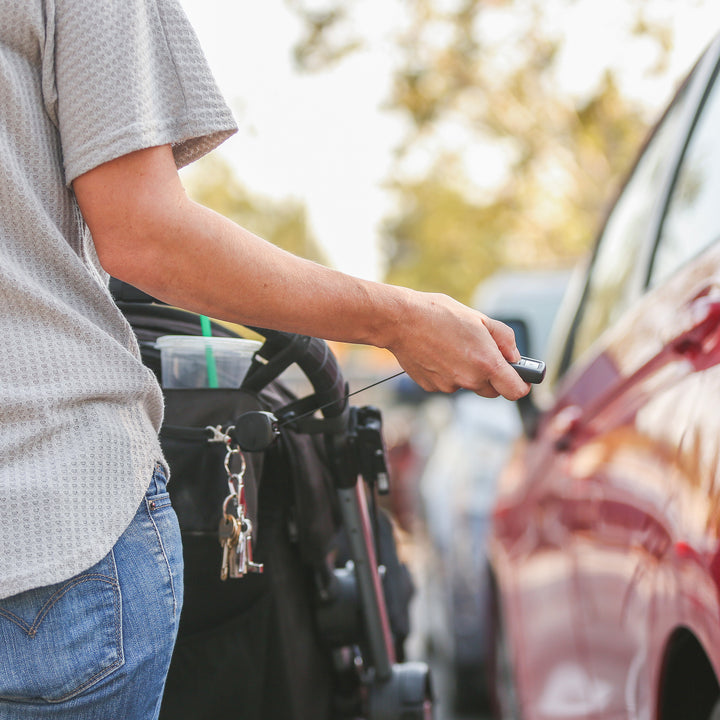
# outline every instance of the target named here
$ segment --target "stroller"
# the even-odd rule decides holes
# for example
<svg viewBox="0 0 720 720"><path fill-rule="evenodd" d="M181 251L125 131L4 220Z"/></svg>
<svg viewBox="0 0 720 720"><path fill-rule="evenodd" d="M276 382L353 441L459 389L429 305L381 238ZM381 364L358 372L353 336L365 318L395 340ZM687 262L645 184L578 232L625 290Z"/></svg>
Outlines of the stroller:
<svg viewBox="0 0 720 720"><path fill-rule="evenodd" d="M252 327L264 340L239 388L164 388L166 415L160 437L172 477L169 489L181 528L185 560L185 600L161 712L161 720L210 720L224 715L244 720L419 720L433 717L433 697L429 668L422 662L404 662L403 643L408 633L412 583L407 569L398 559L390 522L375 506L375 493L388 491L388 478L380 412L374 407L350 407L346 384L335 357L322 340ZM157 338L164 335L201 335L199 316L160 304L134 288L113 280L110 288L138 338L145 364L162 378ZM314 389L309 396L297 398L277 377L295 363ZM212 323L213 337L240 337L223 325Z"/></svg>

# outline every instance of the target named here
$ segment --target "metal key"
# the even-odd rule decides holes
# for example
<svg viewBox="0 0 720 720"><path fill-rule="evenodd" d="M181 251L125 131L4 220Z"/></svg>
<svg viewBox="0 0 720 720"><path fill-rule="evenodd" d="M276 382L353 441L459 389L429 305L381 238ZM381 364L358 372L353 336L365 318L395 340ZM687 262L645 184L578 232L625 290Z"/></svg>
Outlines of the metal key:
<svg viewBox="0 0 720 720"><path fill-rule="evenodd" d="M224 465L227 475L229 494L223 502L223 517L220 522L219 537L223 550L221 573L221 581L230 578L242 578L249 572L263 572L263 565L252 562L252 525L246 515L245 491L243 480L247 466L244 456L239 447L233 446L229 433L235 428L230 426L221 436L227 447ZM231 464L234 457L240 458L240 472L232 472ZM215 431L210 426L209 430Z"/></svg>
<svg viewBox="0 0 720 720"><path fill-rule="evenodd" d="M252 549L252 522L241 514L238 520L239 537L235 548L235 552L231 554L229 562L229 573L231 578L242 578L248 573L263 573L264 567L262 563L257 563L253 562Z"/></svg>
<svg viewBox="0 0 720 720"><path fill-rule="evenodd" d="M233 564L232 559L233 552L240 538L240 528L236 518L225 513L219 524L218 533L219 541L223 549L220 578L223 582L227 579Z"/></svg>

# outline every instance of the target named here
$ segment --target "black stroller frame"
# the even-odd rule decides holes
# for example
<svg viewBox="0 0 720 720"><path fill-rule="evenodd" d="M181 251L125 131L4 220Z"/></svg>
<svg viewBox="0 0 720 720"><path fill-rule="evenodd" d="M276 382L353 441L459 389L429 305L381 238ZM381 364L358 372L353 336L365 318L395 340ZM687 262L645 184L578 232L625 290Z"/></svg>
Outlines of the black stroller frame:
<svg viewBox="0 0 720 720"><path fill-rule="evenodd" d="M425 720L433 717L433 693L429 668L423 662L398 662L388 609L383 574L377 555L377 519L369 505L377 492L388 492L388 475L380 411L372 407L350 407L347 386L335 357L325 342L319 339L251 327L264 339L239 390L251 396L262 394L292 363L299 367L314 389L312 394L299 400L287 394L284 403L274 402L270 409L253 407L235 417L225 428L215 428L251 458L266 455L289 433L320 439L326 452L345 549L343 565L329 552L325 560L312 562L311 605L314 610L313 620L334 676L336 703L331 720L350 718L368 720ZM155 363L153 339L162 334L200 334L196 316L157 304L134 289L114 284L116 299L138 334L144 357ZM213 325L214 335L237 336L220 325ZM228 580L226 584L256 582L252 575L238 580ZM210 441L207 427L197 429ZM292 718L311 717L300 712ZM144 325L146 333L138 332L138 325ZM245 718L241 710L235 717Z"/></svg>
<svg viewBox="0 0 720 720"><path fill-rule="evenodd" d="M322 601L319 611L319 622L325 636L337 643L351 644L353 639L366 648L362 656L362 682L366 695L365 709L368 720L406 720L432 717L432 690L428 666L419 662L396 663L394 646L375 548L376 544L366 492L388 492L388 474L380 411L371 407L356 408L348 405L348 392L335 357L324 342L318 339L254 328L267 339L248 374L243 386L253 388L261 372L263 384L268 374L275 376L293 362L298 364L312 384L315 394L287 406L274 414L250 412L240 417L232 434L242 450L255 451L267 448L282 427L289 426L302 432L323 433L329 446L344 529L348 540L352 573L338 568L320 580L319 595ZM354 621L359 605L365 639L360 641ZM316 408L323 411L324 419L308 418L307 414ZM273 354L266 358L266 346ZM284 346L276 352L277 344Z"/></svg>

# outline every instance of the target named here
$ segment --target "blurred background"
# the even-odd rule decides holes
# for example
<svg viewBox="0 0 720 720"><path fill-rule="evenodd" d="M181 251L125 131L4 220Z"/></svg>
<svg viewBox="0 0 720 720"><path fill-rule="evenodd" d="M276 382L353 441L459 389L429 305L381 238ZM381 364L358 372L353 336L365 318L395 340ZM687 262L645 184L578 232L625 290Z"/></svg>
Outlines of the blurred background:
<svg viewBox="0 0 720 720"><path fill-rule="evenodd" d="M232 107L241 130L215 153L182 172L190 195L285 249L356 275L451 295L486 312L526 321L530 353L543 358L553 319L574 269L583 263L600 222L651 125L705 45L720 28L720 8L713 0L432 0L264 0L259 4L232 0L180 0L196 29L223 93ZM402 553L414 577L413 628L407 654L432 661L440 695L439 720L486 717L481 636L487 632L483 550L495 480L521 427L514 406L501 400L489 401L462 393L447 397L425 394L404 377L358 396L357 402L382 407L393 473L392 493L383 503L393 518ZM352 391L391 374L397 369L392 357L378 350L335 345ZM486 459L483 467L470 466L467 446Z"/></svg>

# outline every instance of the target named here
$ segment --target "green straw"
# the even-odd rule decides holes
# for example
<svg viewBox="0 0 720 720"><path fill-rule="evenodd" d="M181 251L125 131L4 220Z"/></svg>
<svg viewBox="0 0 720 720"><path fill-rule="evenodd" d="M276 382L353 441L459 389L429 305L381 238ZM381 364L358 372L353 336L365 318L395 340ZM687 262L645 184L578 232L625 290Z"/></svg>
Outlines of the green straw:
<svg viewBox="0 0 720 720"><path fill-rule="evenodd" d="M216 364L211 345L206 344L205 350L208 380L208 387L213 388L218 388L218 380ZM200 320L202 335L205 337L212 337L211 323L210 320L207 316L201 315Z"/></svg>

